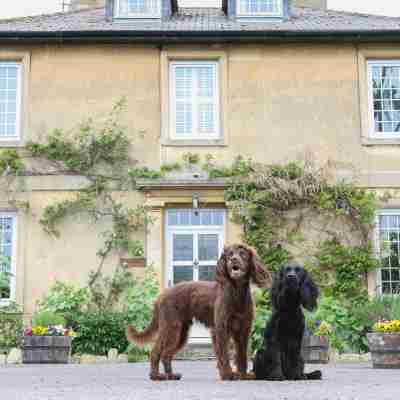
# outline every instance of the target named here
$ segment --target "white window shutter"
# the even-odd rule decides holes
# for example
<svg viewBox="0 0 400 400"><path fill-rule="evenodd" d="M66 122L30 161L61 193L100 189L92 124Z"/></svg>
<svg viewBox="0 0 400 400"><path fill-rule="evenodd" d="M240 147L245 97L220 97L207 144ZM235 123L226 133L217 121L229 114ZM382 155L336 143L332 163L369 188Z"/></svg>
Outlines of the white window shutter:
<svg viewBox="0 0 400 400"><path fill-rule="evenodd" d="M176 65L174 69L175 85L175 118L176 132L177 136L182 137L190 136L193 131L193 106L192 101L193 73L193 69L185 66Z"/></svg>
<svg viewBox="0 0 400 400"><path fill-rule="evenodd" d="M183 62L177 61L171 63L170 70L170 85L171 95L170 99L171 115L171 138L176 139L217 139L219 135L218 113L219 101L219 96L217 86L218 77L217 72L217 63L201 61L197 62Z"/></svg>
<svg viewBox="0 0 400 400"><path fill-rule="evenodd" d="M215 133L215 114L214 110L216 109L215 98L216 100L215 91L215 70L212 65L197 69L197 94L198 102L197 106L198 122L198 133L209 135Z"/></svg>
<svg viewBox="0 0 400 400"><path fill-rule="evenodd" d="M0 140L14 139L18 139L19 133L19 119L21 76L21 68L20 64L12 62L0 62Z"/></svg>

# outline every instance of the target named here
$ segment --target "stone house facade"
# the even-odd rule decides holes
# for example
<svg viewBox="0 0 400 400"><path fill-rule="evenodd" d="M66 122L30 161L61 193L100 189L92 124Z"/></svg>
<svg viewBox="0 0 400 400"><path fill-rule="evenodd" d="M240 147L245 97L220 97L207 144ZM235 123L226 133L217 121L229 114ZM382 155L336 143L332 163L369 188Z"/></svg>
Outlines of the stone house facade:
<svg viewBox="0 0 400 400"><path fill-rule="evenodd" d="M153 168L180 160L185 153L212 154L220 163L230 163L238 154L267 164L293 160L301 153L312 151L320 160L334 159L359 171L359 185L382 192L392 190L392 199L377 216L376 234L390 244L391 252L387 257L386 268L370 275L369 291L396 291L400 286L399 252L400 240L400 19L331 11L324 0L223 0L221 8L181 8L176 0L130 0L72 1L73 11L58 14L0 21L0 148L15 148L23 155L27 140L40 140L44 133L56 128L69 129L88 115L103 115L122 96L126 97L128 108L124 121L130 131L144 133L143 140L135 142L134 155L140 164ZM13 278L1 301L12 299L23 305L25 313L32 314L36 300L58 279L83 284L94 265L102 227L88 226L87 221L78 217L64 221L60 240L47 236L38 222L44 208L54 200L68 198L83 186L82 177L55 172L27 158L28 174L24 199L30 202L31 212L26 214L11 207L0 190L0 251L11 259ZM156 266L163 288L186 279L210 279L223 244L240 240L240 228L231 222L224 198L224 181L211 179L201 173L186 173L155 182L142 182L140 193L123 194L128 204L148 204L155 221L151 229L138 238L144 241L147 262ZM106 269L111 270L117 261L109 259ZM198 211L192 209L198 200L201 206Z"/></svg>

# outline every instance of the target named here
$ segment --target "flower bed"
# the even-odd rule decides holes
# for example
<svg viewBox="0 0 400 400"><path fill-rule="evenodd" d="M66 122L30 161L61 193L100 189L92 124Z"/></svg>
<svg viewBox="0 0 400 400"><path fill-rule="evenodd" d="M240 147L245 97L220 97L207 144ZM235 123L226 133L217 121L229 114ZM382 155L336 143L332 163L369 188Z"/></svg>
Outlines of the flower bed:
<svg viewBox="0 0 400 400"><path fill-rule="evenodd" d="M62 326L34 326L25 330L24 333L22 348L22 355L23 363L28 364L65 364L69 362L71 351L72 340L75 335L71 329L67 329Z"/></svg>
<svg viewBox="0 0 400 400"><path fill-rule="evenodd" d="M373 328L374 332L367 335L369 343L373 365L374 368L385 369L389 369L400 368L400 320L391 320L389 321L381 321L376 323Z"/></svg>

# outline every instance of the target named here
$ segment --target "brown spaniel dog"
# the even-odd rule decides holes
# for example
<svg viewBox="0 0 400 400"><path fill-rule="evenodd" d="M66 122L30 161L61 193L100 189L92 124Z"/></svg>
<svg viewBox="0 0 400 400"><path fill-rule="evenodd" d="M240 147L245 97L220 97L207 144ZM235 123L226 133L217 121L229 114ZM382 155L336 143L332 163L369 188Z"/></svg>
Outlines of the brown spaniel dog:
<svg viewBox="0 0 400 400"><path fill-rule="evenodd" d="M253 305L250 288L251 281L263 288L271 283L271 275L260 263L252 249L240 244L236 244L225 248L217 264L215 282L184 282L165 290L155 302L153 318L150 325L145 331L140 333L132 326L127 326L127 339L139 345L143 345L155 338L155 343L150 356L151 366L150 378L154 380L179 380L182 375L173 373L171 363L174 356L186 343L193 320L197 320L210 328L214 348L217 358L217 365L222 380L247 379L247 349L253 318ZM230 365L228 346L231 338L235 343L236 363L239 372L234 373ZM160 358L164 366L165 374L161 374L159 370Z"/></svg>

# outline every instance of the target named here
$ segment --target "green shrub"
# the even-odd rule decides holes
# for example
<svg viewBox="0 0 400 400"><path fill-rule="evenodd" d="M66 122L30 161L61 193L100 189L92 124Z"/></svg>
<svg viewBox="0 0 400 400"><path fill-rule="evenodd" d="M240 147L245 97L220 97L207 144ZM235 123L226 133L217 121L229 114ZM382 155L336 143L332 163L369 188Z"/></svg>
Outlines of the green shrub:
<svg viewBox="0 0 400 400"><path fill-rule="evenodd" d="M75 315L81 313L84 308L88 305L89 299L89 292L87 288L80 288L73 285L58 281L50 288L50 289L46 295L38 302L39 311L49 311L57 314L63 316L66 320L68 327Z"/></svg>
<svg viewBox="0 0 400 400"><path fill-rule="evenodd" d="M306 318L309 322L310 320L319 321L324 321L329 324L331 328L327 335L330 341L330 344L340 352L348 351L363 352L368 351L368 343L366 337L366 329L362 319L359 314L351 310L362 305L356 303L351 307L331 297L321 297L318 308L313 315L306 311Z"/></svg>
<svg viewBox="0 0 400 400"><path fill-rule="evenodd" d="M125 330L127 325L127 314L122 312L106 310L108 311L92 311L82 314L76 318L74 328L77 335L73 341L72 346L72 353L102 355L106 355L110 348L116 348L121 353L126 351L128 344L125 334Z"/></svg>
<svg viewBox="0 0 400 400"><path fill-rule="evenodd" d="M262 347L264 339L264 330L267 322L270 318L272 313L269 302L269 295L267 291L262 291L257 289L254 293L255 302L256 306L256 311L251 334L250 341L250 349L252 354L254 354Z"/></svg>
<svg viewBox="0 0 400 400"><path fill-rule="evenodd" d="M9 305L0 308L0 351L6 351L14 347L18 347L22 336L23 326L23 315L19 307L14 303L10 303Z"/></svg>
<svg viewBox="0 0 400 400"><path fill-rule="evenodd" d="M45 311L40 311L35 313L33 316L32 321L32 325L35 326L57 326L61 325L61 326L65 327L66 323L66 321L64 317L51 311L43 310Z"/></svg>
<svg viewBox="0 0 400 400"><path fill-rule="evenodd" d="M135 326L139 330L145 329L149 324L152 318L153 312L154 302L159 293L159 285L156 274L150 266L146 271L144 277L140 279L133 277L130 287L126 289L123 294L122 299L129 323Z"/></svg>

